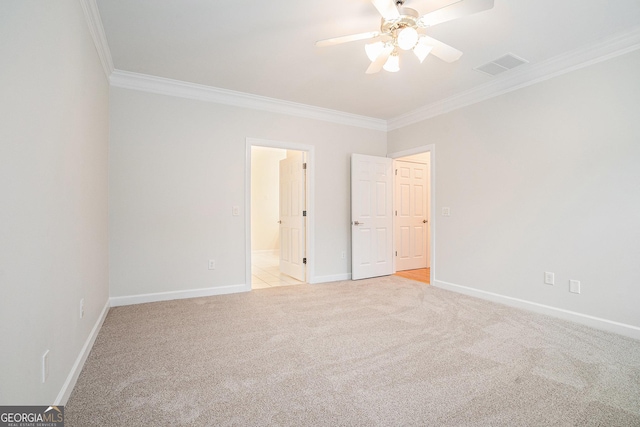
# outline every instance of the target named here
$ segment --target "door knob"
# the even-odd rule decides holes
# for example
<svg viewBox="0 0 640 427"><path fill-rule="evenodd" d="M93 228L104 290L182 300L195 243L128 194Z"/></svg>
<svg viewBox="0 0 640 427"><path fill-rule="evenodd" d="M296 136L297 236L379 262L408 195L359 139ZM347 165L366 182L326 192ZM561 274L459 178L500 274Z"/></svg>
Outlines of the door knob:
<svg viewBox="0 0 640 427"><path fill-rule="evenodd" d="M277 223L280 224L283 222L280 220L278 220Z"/></svg>
<svg viewBox="0 0 640 427"><path fill-rule="evenodd" d="M352 223L355 225L363 225L365 224L358 221L356 221Z"/></svg>
<svg viewBox="0 0 640 427"><path fill-rule="evenodd" d="M428 222L425 218L425 220L423 220L423 223L427 223Z"/></svg>

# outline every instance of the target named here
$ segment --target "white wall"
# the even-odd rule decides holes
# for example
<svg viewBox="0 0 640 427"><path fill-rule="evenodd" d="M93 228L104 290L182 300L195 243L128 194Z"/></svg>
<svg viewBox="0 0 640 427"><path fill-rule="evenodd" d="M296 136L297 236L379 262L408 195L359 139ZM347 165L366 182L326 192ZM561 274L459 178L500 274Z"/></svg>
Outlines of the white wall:
<svg viewBox="0 0 640 427"><path fill-rule="evenodd" d="M279 161L287 157L287 150L267 147L253 147L251 158L252 165L251 178L251 227L252 239L251 246L253 251L273 251L279 249L279 226L277 222L279 218Z"/></svg>
<svg viewBox="0 0 640 427"><path fill-rule="evenodd" d="M436 224L436 280L593 316L638 327L640 322L640 80L640 50L582 69L455 111L388 133L389 153L427 144L436 145L436 213L446 206L451 208L451 217L438 216ZM582 281L582 293L578 295L567 292L570 278ZM544 285L544 271L555 272L556 286Z"/></svg>
<svg viewBox="0 0 640 427"><path fill-rule="evenodd" d="M87 27L80 4L77 0L63 0L52 2L5 0L0 5L0 118L0 265L0 334L3 340L0 355L0 405L48 405L54 402L108 300L107 230L108 84ZM41 383L41 358L46 349L50 350L50 374L47 383ZM85 318L79 320L79 300L85 298Z"/></svg>
<svg viewBox="0 0 640 427"><path fill-rule="evenodd" d="M341 259L341 251L350 251L349 157L352 152L384 156L386 152L386 133L308 119L112 87L110 99L110 194L109 198L110 254L110 295L116 297L220 287L245 283L245 142L247 137L315 145L315 273L319 277L350 273L349 259ZM216 259L216 270L207 270L207 259ZM233 205L241 206L241 216L232 216Z"/></svg>

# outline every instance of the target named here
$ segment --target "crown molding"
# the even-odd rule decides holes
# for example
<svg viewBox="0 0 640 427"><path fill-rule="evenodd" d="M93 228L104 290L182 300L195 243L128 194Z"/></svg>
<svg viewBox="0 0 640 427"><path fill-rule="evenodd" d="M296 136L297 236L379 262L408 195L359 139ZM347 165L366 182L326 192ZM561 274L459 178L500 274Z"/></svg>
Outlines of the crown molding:
<svg viewBox="0 0 640 427"><path fill-rule="evenodd" d="M357 115L324 108L286 101L235 91L143 74L119 70L115 69L110 78L111 86L191 99L265 111L306 118L319 120L380 131L387 131L387 124L386 120Z"/></svg>
<svg viewBox="0 0 640 427"><path fill-rule="evenodd" d="M111 54L102 23L102 20L97 5L96 0L79 0L83 10L87 24L105 73L105 74L108 79L114 70L114 67Z"/></svg>
<svg viewBox="0 0 640 427"><path fill-rule="evenodd" d="M628 31L617 34L594 44L557 56L536 64L530 64L525 68L506 73L484 84L469 90L435 102L387 120L358 115L314 106L176 80L115 69L97 5L96 0L80 0L88 26L106 75L112 86L216 103L289 115L386 132L397 129L525 87L640 49L640 25Z"/></svg>
<svg viewBox="0 0 640 427"><path fill-rule="evenodd" d="M504 74L485 84L425 106L388 120L388 131L394 130L492 98L576 70L640 49L640 25L629 31L617 34L593 45L579 49L557 56L536 64L531 64L527 67Z"/></svg>

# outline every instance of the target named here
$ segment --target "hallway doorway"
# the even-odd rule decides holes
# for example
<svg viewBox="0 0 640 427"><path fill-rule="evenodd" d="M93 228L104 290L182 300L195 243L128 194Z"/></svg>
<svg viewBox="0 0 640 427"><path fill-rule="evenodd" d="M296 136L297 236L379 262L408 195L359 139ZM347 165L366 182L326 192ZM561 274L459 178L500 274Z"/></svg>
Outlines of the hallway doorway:
<svg viewBox="0 0 640 427"><path fill-rule="evenodd" d="M302 284L308 282L308 271L309 235L308 231L309 207L309 184L307 176L308 151L292 149L291 144L247 139L247 175L248 180L247 245L247 283L254 289Z"/></svg>
<svg viewBox="0 0 640 427"><path fill-rule="evenodd" d="M428 164L426 171L426 177L427 179L425 193L420 193L425 199L426 205L425 209L426 217L421 219L426 221L426 244L427 262L420 269L410 265L408 270L404 270L397 265L397 256L394 256L394 273L401 275L411 275L416 274L420 277L412 280L422 281L425 283L434 283L436 275L436 215L435 211L436 197L436 176L435 172L436 168L436 148L434 144L414 147L410 149L388 153L388 157L395 160L406 161L413 161ZM397 228L399 223L395 220L394 223L394 251L398 250L398 242L396 238L399 234ZM395 186L397 181L394 186L394 221L395 219L395 210L397 207L399 190ZM425 275L427 280L423 280Z"/></svg>
<svg viewBox="0 0 640 427"><path fill-rule="evenodd" d="M430 152L425 152L394 159L395 178L394 201L395 271L412 271L430 268L430 201Z"/></svg>

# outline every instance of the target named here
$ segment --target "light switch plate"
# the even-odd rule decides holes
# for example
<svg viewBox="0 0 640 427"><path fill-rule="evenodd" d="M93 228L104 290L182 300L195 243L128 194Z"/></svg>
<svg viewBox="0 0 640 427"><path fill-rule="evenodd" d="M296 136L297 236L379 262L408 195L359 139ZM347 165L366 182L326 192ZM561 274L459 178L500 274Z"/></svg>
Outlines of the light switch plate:
<svg viewBox="0 0 640 427"><path fill-rule="evenodd" d="M573 293L580 294L580 281L576 280L570 280L569 283L569 291Z"/></svg>
<svg viewBox="0 0 640 427"><path fill-rule="evenodd" d="M450 216L450 208L448 207L443 207L442 210L442 216Z"/></svg>

